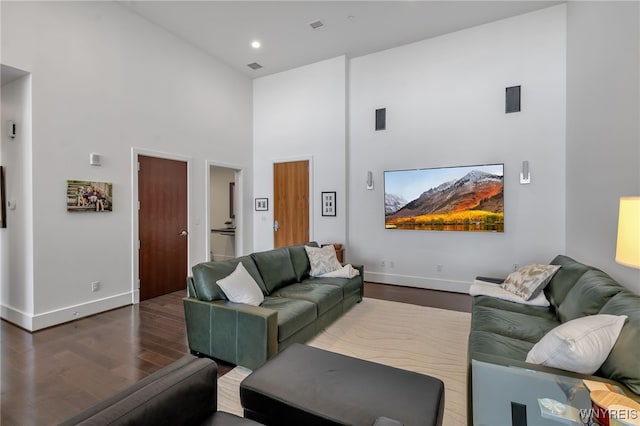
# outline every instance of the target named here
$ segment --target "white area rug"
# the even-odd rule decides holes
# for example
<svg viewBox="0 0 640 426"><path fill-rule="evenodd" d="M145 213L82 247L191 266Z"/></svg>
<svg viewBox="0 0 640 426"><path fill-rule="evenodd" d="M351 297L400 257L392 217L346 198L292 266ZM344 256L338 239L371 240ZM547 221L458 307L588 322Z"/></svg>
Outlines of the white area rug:
<svg viewBox="0 0 640 426"><path fill-rule="evenodd" d="M467 342L470 328L470 314L401 303L366 298L307 344L312 346L354 357L421 373L439 378L445 383L445 403L444 426L455 426L466 425ZM251 371L242 367L237 367L218 380L218 409L242 416L242 409L239 400L239 384Z"/></svg>

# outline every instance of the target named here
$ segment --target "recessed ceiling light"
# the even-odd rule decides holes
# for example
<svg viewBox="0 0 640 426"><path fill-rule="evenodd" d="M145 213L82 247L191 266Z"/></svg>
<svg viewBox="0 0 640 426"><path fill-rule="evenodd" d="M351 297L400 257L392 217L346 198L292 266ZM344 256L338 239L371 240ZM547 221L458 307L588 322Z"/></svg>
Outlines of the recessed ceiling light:
<svg viewBox="0 0 640 426"><path fill-rule="evenodd" d="M251 47L255 49L257 49L261 47L261 42L256 40L251 42Z"/></svg>

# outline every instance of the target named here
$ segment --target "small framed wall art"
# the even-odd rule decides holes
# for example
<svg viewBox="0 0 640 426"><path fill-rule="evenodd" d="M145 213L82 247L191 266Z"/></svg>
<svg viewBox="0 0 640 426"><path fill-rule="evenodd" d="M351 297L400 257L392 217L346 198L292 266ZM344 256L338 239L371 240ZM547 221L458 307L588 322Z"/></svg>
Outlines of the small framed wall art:
<svg viewBox="0 0 640 426"><path fill-rule="evenodd" d="M66 199L67 197L67 211L74 212L111 212L113 208L113 185L109 182L101 182L78 180L67 180Z"/></svg>
<svg viewBox="0 0 640 426"><path fill-rule="evenodd" d="M335 191L331 192L321 192L322 210L322 216L336 216L336 192Z"/></svg>
<svg viewBox="0 0 640 426"><path fill-rule="evenodd" d="M255 201L255 211L268 211L268 198L256 198Z"/></svg>

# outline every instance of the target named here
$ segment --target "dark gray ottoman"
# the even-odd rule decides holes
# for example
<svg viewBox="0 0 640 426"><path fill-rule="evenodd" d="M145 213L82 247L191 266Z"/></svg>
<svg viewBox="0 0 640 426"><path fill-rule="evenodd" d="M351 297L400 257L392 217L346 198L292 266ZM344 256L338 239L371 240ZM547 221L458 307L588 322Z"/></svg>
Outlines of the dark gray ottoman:
<svg viewBox="0 0 640 426"><path fill-rule="evenodd" d="M245 417L252 419L267 425L281 426L292 425L337 425L372 426L380 416L392 419L406 426L437 426L442 424L444 405L444 383L432 377L338 354L299 344L294 344L251 373L240 385L240 397Z"/></svg>

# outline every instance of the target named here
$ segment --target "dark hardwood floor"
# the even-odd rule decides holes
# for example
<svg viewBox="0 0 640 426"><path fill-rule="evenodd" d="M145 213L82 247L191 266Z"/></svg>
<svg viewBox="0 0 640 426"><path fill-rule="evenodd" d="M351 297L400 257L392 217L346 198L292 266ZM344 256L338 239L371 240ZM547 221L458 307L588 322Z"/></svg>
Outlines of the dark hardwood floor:
<svg viewBox="0 0 640 426"><path fill-rule="evenodd" d="M176 360L188 353L182 298L184 293L180 291L100 314L32 333L27 332L5 321L0 322L1 379L0 424L4 426L15 425L45 425L56 424ZM471 298L467 295L380 284L365 283L365 296L375 298L462 311L471 311ZM234 365L218 362L220 375L228 372Z"/></svg>

